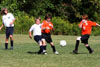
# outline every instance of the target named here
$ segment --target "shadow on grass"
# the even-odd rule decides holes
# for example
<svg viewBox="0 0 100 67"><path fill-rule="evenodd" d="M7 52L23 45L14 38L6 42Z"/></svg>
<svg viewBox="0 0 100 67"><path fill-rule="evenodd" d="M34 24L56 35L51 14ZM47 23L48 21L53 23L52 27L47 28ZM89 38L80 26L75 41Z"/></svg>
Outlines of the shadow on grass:
<svg viewBox="0 0 100 67"><path fill-rule="evenodd" d="M31 54L38 54L38 52L27 51L29 52L26 53Z"/></svg>
<svg viewBox="0 0 100 67"><path fill-rule="evenodd" d="M81 54L88 54L86 53L78 53L76 54L72 52L69 53L72 54L76 55Z"/></svg>

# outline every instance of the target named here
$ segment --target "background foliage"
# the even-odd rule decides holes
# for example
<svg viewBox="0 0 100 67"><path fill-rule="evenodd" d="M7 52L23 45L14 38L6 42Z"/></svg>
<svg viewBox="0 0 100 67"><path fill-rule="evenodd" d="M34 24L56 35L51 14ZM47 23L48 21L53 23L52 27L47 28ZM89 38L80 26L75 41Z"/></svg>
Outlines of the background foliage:
<svg viewBox="0 0 100 67"><path fill-rule="evenodd" d="M51 13L53 17L52 21L55 27L55 32L53 34L59 35L57 34L70 35L80 35L80 29L78 28L78 24L81 20L81 15L83 14L87 14L89 15L89 19L98 23L100 23L100 0L86 0L88 1L82 0L0 0L0 10L5 7L9 9L9 12L13 13L16 18L15 27L15 33L20 33L20 34L24 33L28 33L28 31L31 25L34 24L34 18L38 16L40 16L42 19L42 21L44 17L47 13ZM92 35L98 35L100 34L98 26L97 28L93 28L93 32ZM0 16L0 25L2 24L1 15ZM2 32L3 34L4 32L4 28L3 28Z"/></svg>

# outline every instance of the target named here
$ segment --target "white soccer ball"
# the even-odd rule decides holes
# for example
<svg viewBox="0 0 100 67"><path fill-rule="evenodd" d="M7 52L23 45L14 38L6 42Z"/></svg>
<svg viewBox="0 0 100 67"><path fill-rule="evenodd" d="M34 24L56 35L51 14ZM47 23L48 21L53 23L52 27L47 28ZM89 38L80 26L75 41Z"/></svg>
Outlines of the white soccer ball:
<svg viewBox="0 0 100 67"><path fill-rule="evenodd" d="M65 40L61 40L60 43L61 46L66 46L67 44Z"/></svg>

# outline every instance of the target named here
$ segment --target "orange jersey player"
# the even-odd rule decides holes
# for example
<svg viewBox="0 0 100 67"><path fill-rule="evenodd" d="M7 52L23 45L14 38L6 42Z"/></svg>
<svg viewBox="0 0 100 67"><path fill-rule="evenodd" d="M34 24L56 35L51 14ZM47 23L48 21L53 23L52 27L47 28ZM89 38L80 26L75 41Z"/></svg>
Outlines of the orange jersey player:
<svg viewBox="0 0 100 67"><path fill-rule="evenodd" d="M89 34L90 35L91 34L92 26L96 26L98 24L95 22L90 21L82 20L79 25L80 28L82 28L82 33L81 32L82 35ZM82 27L81 26L82 24Z"/></svg>
<svg viewBox="0 0 100 67"><path fill-rule="evenodd" d="M81 34L83 35L79 37L77 37L75 48L73 51L73 53L77 54L78 52L79 41L81 40L82 44L83 42L85 46L88 50L90 54L93 53L93 48L92 50L88 44L88 40L90 36L91 32L93 26L99 26L100 28L100 25L95 22L88 20L88 14L87 16L86 14L82 16L82 20L79 25L79 28L83 29L82 30Z"/></svg>
<svg viewBox="0 0 100 67"><path fill-rule="evenodd" d="M45 19L43 22L42 29L42 33L50 33L51 30L53 30L53 26L52 22L50 22L48 23Z"/></svg>
<svg viewBox="0 0 100 67"><path fill-rule="evenodd" d="M45 19L42 24L42 39L44 47L44 52L43 50L44 54L47 54L46 49L46 42L50 44L52 49L54 50L52 51L56 54L60 54L57 52L52 40L50 31L53 30L54 30L53 25L51 21L52 17L50 14L47 14L45 17Z"/></svg>

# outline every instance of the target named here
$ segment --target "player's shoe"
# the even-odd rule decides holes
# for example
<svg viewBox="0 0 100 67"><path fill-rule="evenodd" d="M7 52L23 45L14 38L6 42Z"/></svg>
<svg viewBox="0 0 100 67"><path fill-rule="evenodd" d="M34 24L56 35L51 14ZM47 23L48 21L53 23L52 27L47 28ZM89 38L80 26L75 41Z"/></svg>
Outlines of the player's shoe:
<svg viewBox="0 0 100 67"><path fill-rule="evenodd" d="M91 54L95 51L93 50L89 51L89 53Z"/></svg>
<svg viewBox="0 0 100 67"><path fill-rule="evenodd" d="M42 54L44 55L48 55L47 54L46 50L43 50Z"/></svg>
<svg viewBox="0 0 100 67"><path fill-rule="evenodd" d="M42 54L42 50L40 50L36 53L41 54Z"/></svg>
<svg viewBox="0 0 100 67"><path fill-rule="evenodd" d="M57 51L53 52L57 55L60 53Z"/></svg>
<svg viewBox="0 0 100 67"><path fill-rule="evenodd" d="M73 50L74 55L75 54L77 54L79 53L75 50Z"/></svg>

